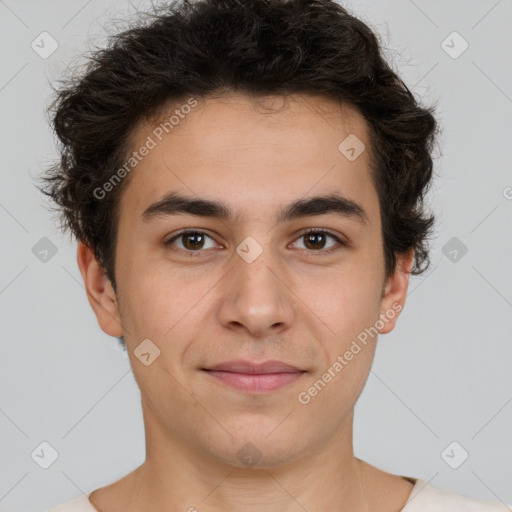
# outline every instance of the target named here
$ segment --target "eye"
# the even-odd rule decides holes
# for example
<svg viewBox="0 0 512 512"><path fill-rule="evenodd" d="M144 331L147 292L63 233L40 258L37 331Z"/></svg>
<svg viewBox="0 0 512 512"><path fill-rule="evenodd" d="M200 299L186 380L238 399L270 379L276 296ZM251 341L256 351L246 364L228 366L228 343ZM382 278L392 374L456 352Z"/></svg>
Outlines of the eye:
<svg viewBox="0 0 512 512"><path fill-rule="evenodd" d="M338 245L344 246L346 245L340 238L327 230L323 229L318 229L312 228L301 234L298 240L304 239L305 250L311 252L318 252L322 254L328 254L336 250ZM325 248L326 238L331 238L335 243L331 244L327 249Z"/></svg>
<svg viewBox="0 0 512 512"><path fill-rule="evenodd" d="M203 249L208 249L216 247L216 242L208 235L204 231L190 229L181 232L163 243L164 246L169 248L174 251L179 252L188 256L199 256ZM297 240L304 239L304 249L299 248L300 252L317 253L325 255L337 250L338 246L344 246L348 245L337 236L325 229L313 228L301 234ZM325 242L329 238L335 242L325 249ZM206 238L211 240L210 246L205 246Z"/></svg>
<svg viewBox="0 0 512 512"><path fill-rule="evenodd" d="M206 249L214 247L216 245L212 238L204 232L196 230L187 230L182 232L163 243L163 245L179 252L186 253L191 256L195 256L194 252L200 252L200 249ZM205 247L205 239L209 238L213 243L209 247ZM175 247L175 242L182 239L181 246Z"/></svg>

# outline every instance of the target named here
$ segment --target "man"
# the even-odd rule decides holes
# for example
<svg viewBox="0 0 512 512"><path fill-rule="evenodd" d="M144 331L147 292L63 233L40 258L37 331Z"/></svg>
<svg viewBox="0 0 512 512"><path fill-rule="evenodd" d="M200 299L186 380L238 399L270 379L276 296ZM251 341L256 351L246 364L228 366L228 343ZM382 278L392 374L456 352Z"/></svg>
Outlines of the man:
<svg viewBox="0 0 512 512"><path fill-rule="evenodd" d="M117 42L99 53L81 80L61 89L55 102L54 128L63 145L61 162L48 171L46 191L63 210L64 225L78 238L78 263L91 305L103 331L125 343L141 394L147 450L145 463L121 479L51 510L56 511L240 511L253 512L338 511L421 512L447 510L507 510L505 506L439 491L421 479L390 474L355 457L352 444L354 408L369 375L378 336L392 330L404 305L410 273L420 274L428 264L427 237L435 220L424 212L422 199L432 179L432 149L437 128L432 109L422 108L382 58L377 39L369 28L332 1L222 0L173 5L150 21L114 38Z"/></svg>

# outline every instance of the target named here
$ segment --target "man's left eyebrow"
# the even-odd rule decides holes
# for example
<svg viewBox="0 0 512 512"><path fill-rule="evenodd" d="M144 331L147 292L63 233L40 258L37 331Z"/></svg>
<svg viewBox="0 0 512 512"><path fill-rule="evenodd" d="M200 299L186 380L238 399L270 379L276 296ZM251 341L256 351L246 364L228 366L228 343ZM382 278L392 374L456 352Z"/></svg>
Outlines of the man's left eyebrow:
<svg viewBox="0 0 512 512"><path fill-rule="evenodd" d="M346 218L350 218L364 224L369 224L368 215L361 205L349 199L338 194L332 194L325 196L317 196L298 200L287 205L278 212L276 219L277 223L281 223L301 218L335 213ZM150 205L142 214L143 221L148 222L155 217L177 215L181 213L205 217L217 218L224 221L234 221L241 216L236 215L230 207L220 201L189 197L172 191L156 202Z"/></svg>
<svg viewBox="0 0 512 512"><path fill-rule="evenodd" d="M317 196L296 201L287 206L278 213L277 222L279 223L300 218L334 213L346 218L352 219L366 225L369 225L369 218L363 207L354 201L351 200L338 194L332 194L325 196Z"/></svg>

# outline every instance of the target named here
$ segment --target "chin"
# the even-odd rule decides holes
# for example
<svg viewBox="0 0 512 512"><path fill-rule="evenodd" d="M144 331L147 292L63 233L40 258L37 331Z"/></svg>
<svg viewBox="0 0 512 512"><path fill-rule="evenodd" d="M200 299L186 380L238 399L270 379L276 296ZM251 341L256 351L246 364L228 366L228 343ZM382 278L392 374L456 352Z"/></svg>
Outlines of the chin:
<svg viewBox="0 0 512 512"><path fill-rule="evenodd" d="M238 421L239 429L227 428L233 435L232 439L226 436L218 439L217 450L212 450L211 444L208 449L214 457L220 460L225 464L239 468L252 469L265 469L276 468L290 463L302 457L308 449L307 444L307 439L302 438L303 445L297 444L298 432L292 432L281 423L283 417L277 421L271 418L264 418L265 421L258 421L253 418L251 423L242 425Z"/></svg>

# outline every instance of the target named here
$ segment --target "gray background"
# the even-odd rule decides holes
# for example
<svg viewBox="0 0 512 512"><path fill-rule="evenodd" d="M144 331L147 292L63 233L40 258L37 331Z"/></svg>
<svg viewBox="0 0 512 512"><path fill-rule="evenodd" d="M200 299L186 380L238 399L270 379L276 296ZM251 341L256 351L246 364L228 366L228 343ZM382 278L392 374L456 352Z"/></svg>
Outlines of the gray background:
<svg viewBox="0 0 512 512"><path fill-rule="evenodd" d="M512 503L512 342L512 290L511 255L512 179L511 170L512 74L510 65L512 4L510 0L461 1L384 1L341 2L381 34L390 60L416 96L427 104L439 98L438 118L444 128L430 203L438 216L436 237L432 244L432 268L424 277L412 278L406 306L395 331L380 337L374 366L355 412L355 455L389 472L426 479L434 486L485 499ZM76 244L60 233L51 214L45 210L46 200L33 185L33 178L58 155L44 113L51 91L49 86L76 56L105 41L104 25L111 27L136 11L130 3L117 1L26 1L0 0L1 73L0 82L0 133L1 155L0 224L2 233L0 283L1 352L0 357L0 511L38 511L110 483L137 467L144 459L144 437L139 394L126 355L117 346L116 340L101 332L86 297L76 260ZM60 46L49 58L43 59L30 46L43 30L49 32ZM58 459L47 469L42 469L30 455L45 440L58 452ZM442 48L443 41L455 30L470 44L466 51L455 59ZM44 263L31 250L44 236L50 239L58 251ZM470 458L453 470L441 455L453 440L460 444L450 453L452 466L466 449ZM461 48L461 41L449 36L452 55Z"/></svg>

